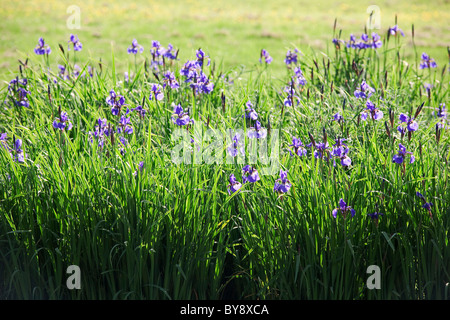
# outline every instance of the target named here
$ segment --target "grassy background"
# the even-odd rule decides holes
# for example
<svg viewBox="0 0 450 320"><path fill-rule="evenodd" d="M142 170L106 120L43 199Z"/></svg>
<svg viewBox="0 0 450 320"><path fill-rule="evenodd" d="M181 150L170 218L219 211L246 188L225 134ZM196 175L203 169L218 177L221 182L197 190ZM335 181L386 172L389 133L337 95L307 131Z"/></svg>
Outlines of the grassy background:
<svg viewBox="0 0 450 320"><path fill-rule="evenodd" d="M77 33L85 49L77 55L84 61L91 57L94 63L101 57L104 63L110 62L112 46L115 54L117 71L122 73L131 59L125 51L135 37L145 48L145 56L149 57L149 51L152 40L159 40L164 47L169 43L180 49L181 57L191 56L195 49L202 48L218 63L222 60L226 68L242 65L250 67L258 62L260 50L265 47L274 58L272 70L282 70L286 48L296 46L303 51L310 47L325 51L332 38L334 21L337 17L337 31L342 29L342 38L348 40L350 32L358 35L362 32L368 16L366 12L369 5L378 5L381 11L381 30L377 31L382 34L395 23L396 14L399 25L407 34L403 41L406 58L413 57L411 37L411 27L414 22L417 52L426 51L436 59L440 68L449 61L446 48L450 45L450 2L446 0L434 1L432 6L428 1L359 1L355 4L349 1L328 1L324 0L310 1L254 1L223 0L211 2L206 0L192 1L106 1L42 1L21 1L0 1L0 18L2 22L0 29L0 80L9 81L19 69L17 59L28 57L42 61L32 53L39 37L43 37L53 50L50 61L53 71L61 60L58 54L58 44L66 44L71 33ZM81 29L70 30L65 23L69 17L67 7L77 5L81 12Z"/></svg>

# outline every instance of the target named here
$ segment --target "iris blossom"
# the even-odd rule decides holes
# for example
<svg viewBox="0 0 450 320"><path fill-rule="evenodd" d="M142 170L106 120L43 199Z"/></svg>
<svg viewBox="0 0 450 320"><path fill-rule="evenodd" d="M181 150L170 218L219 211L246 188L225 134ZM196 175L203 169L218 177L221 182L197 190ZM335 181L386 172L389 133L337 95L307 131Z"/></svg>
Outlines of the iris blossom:
<svg viewBox="0 0 450 320"><path fill-rule="evenodd" d="M419 64L419 69L432 68L437 68L437 64L434 59L429 56L428 54L424 53L422 53L421 60L422 58L420 65Z"/></svg>
<svg viewBox="0 0 450 320"><path fill-rule="evenodd" d="M280 178L275 181L274 188L274 192L281 193L281 194L286 193L288 192L292 185L290 181L287 178L287 171L280 170Z"/></svg>
<svg viewBox="0 0 450 320"><path fill-rule="evenodd" d="M236 179L234 175L235 174L231 174L229 178L229 184L227 190L229 194L230 195L234 193L239 190L242 186L242 184L236 180Z"/></svg>
<svg viewBox="0 0 450 320"><path fill-rule="evenodd" d="M393 163L402 164L404 161L408 153L410 155L410 159L409 163L412 164L415 160L413 153L406 150L406 147L401 144L399 144L399 150L398 154L393 156Z"/></svg>
<svg viewBox="0 0 450 320"><path fill-rule="evenodd" d="M402 113L402 114L399 115L399 119L401 123L397 128L398 131L402 134L404 134L406 131L407 130L411 132L416 131L417 131L419 126L415 119L413 118L408 117L407 115ZM406 127L403 125L406 124Z"/></svg>
<svg viewBox="0 0 450 320"><path fill-rule="evenodd" d="M263 49L262 48L260 57L259 62L262 63L262 62L263 57L266 64L270 64L271 63L273 59L272 58L269 54L267 50Z"/></svg>
<svg viewBox="0 0 450 320"><path fill-rule="evenodd" d="M182 107L179 103L178 105L174 106L174 109L172 117L172 121L179 126L184 126L194 121L190 119L189 114L188 112L184 112Z"/></svg>
<svg viewBox="0 0 450 320"><path fill-rule="evenodd" d="M354 92L354 96L357 98L361 98L366 99L370 97L374 92L375 94L375 89L371 87L363 80L360 85Z"/></svg>
<svg viewBox="0 0 450 320"><path fill-rule="evenodd" d="M236 133L232 139L232 141L231 145L227 148L228 154L232 156L232 157L236 157L238 154L239 153L242 155L246 154L245 153L243 143L241 140L241 137L239 133Z"/></svg>
<svg viewBox="0 0 450 320"><path fill-rule="evenodd" d="M332 212L332 214L334 218L337 218L338 213L340 213L343 215L344 219L346 219L349 212L351 215L351 217L354 217L355 213L356 213L354 209L350 206L347 206L346 202L341 198L339 202L339 208L335 208Z"/></svg>
<svg viewBox="0 0 450 320"><path fill-rule="evenodd" d="M251 138L257 138L257 139L261 138L265 138L267 135L267 130L261 126L261 123L257 120L256 119L255 126L250 128L248 132L248 137Z"/></svg>
<svg viewBox="0 0 450 320"><path fill-rule="evenodd" d="M260 178L257 170L253 166L247 165L242 169L243 173L242 178L243 178L243 182L244 184L248 182L249 182L253 183L260 180Z"/></svg>
<svg viewBox="0 0 450 320"><path fill-rule="evenodd" d="M153 83L151 86L151 92L149 98L149 100L153 100L154 99L157 101L161 101L164 97L162 90L163 89L161 85Z"/></svg>
<svg viewBox="0 0 450 320"><path fill-rule="evenodd" d="M136 39L133 39L131 46L127 49L128 54L134 54L136 55L139 51L139 53L143 53L144 49L142 45L139 45Z"/></svg>
<svg viewBox="0 0 450 320"><path fill-rule="evenodd" d="M291 150L289 150L291 156L296 155L301 157L302 156L306 156L307 154L307 150L305 149L303 144L301 140L296 138L297 137L293 137L292 142L293 143L288 146L293 147L294 154Z"/></svg>
<svg viewBox="0 0 450 320"><path fill-rule="evenodd" d="M71 130L72 128L72 124L68 116L67 112L61 112L60 118L58 118L53 122L53 126L55 129L64 130Z"/></svg>
<svg viewBox="0 0 450 320"><path fill-rule="evenodd" d="M119 95L117 95L113 89L112 91L111 89L110 94L106 99L107 104L108 104L112 107L111 110L112 114L114 115L118 115L121 109L125 104L125 100L123 96Z"/></svg>
<svg viewBox="0 0 450 320"><path fill-rule="evenodd" d="M333 146L331 153L332 156L339 158L340 162L343 167L347 167L351 165L352 161L351 160L348 156L349 149L346 144L342 143L343 139L338 138L336 142Z"/></svg>
<svg viewBox="0 0 450 320"><path fill-rule="evenodd" d="M397 26L399 25L396 25L391 28L389 28L389 31L390 35L396 36L400 33L403 37L405 36L404 32Z"/></svg>
<svg viewBox="0 0 450 320"><path fill-rule="evenodd" d="M433 203L429 202L427 202L425 198L420 192L416 192L416 195L421 199L423 204L422 203L422 208L426 209L429 213L431 219L432 217L432 213L431 209L433 205Z"/></svg>
<svg viewBox="0 0 450 320"><path fill-rule="evenodd" d="M68 41L69 45L68 48L70 51L70 44L72 44L74 49L74 51L81 51L82 49L82 44L79 40L78 36L76 35L71 34L70 36L70 40Z"/></svg>
<svg viewBox="0 0 450 320"><path fill-rule="evenodd" d="M253 120L257 120L258 119L258 115L254 109L253 108L253 104L249 101L247 101L246 106L246 110L245 118Z"/></svg>
<svg viewBox="0 0 450 320"><path fill-rule="evenodd" d="M384 115L382 111L375 107L375 105L369 100L367 100L366 105L366 109L362 112L361 117L361 119L365 121L370 114L371 119L374 120L380 120L383 116Z"/></svg>
<svg viewBox="0 0 450 320"><path fill-rule="evenodd" d="M50 46L46 45L43 38L39 38L38 43L34 50L35 54L40 55L47 55L51 53L51 49Z"/></svg>

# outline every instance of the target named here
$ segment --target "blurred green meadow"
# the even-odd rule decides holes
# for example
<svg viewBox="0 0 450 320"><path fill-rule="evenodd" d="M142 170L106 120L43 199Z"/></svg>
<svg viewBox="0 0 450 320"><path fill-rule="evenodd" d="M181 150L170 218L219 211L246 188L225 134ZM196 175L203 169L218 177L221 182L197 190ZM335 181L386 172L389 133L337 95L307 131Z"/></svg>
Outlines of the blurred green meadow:
<svg viewBox="0 0 450 320"><path fill-rule="evenodd" d="M119 1L115 0L107 1L41 1L1 1L0 8L0 55L0 80L9 81L18 70L18 59L24 60L28 57L33 61L42 62L32 51L39 37L43 37L53 50L50 61L53 71L63 59L56 54L60 43L65 49L71 33L77 34L85 49L78 54L81 61L91 58L95 65L101 57L103 64L111 63L111 48L114 52L117 70L123 72L132 58L127 54L126 49L134 38L145 47L145 57L150 55L149 51L152 40L159 40L164 47L171 42L184 57L190 55L200 47L218 63L222 62L225 68L238 68L243 65L249 68L258 63L261 48L267 49L274 58L272 68L274 75L283 70L283 59L287 47L297 47L305 53L311 48L324 52L331 43L334 22L337 18L336 33L342 30L342 39L348 39L351 32L358 36L363 32L368 16L367 9L371 4L380 7L381 30L372 30L384 35L387 29L395 24L396 15L398 24L406 33L403 43L405 58L413 57L411 30L414 23L416 45L418 53L425 51L435 58L440 68L448 63L447 47L450 43L450 2L445 0L434 1L432 6L429 1L357 1L294 1L290 0L272 1L241 1L235 0L221 1ZM66 10L72 5L78 6L80 10L80 29L68 29L67 22L71 13Z"/></svg>

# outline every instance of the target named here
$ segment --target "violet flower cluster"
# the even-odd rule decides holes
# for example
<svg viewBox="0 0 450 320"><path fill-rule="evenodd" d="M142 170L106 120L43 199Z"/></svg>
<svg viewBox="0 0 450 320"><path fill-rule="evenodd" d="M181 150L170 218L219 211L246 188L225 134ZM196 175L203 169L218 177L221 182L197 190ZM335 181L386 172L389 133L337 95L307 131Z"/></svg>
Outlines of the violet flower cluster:
<svg viewBox="0 0 450 320"><path fill-rule="evenodd" d="M20 80L17 76L15 79L11 80L8 86L8 91L14 105L28 108L29 107L29 103L28 96L30 92L28 89L28 80L25 78Z"/></svg>
<svg viewBox="0 0 450 320"><path fill-rule="evenodd" d="M359 39L357 39L352 33L350 36L350 40L346 43L347 48L358 49L377 49L381 47L382 45L382 41L380 40L380 36L377 33L373 32L370 38L367 34L363 33Z"/></svg>
<svg viewBox="0 0 450 320"><path fill-rule="evenodd" d="M204 53L200 53L197 51L196 55L202 57L201 59L193 60L192 61L188 60L180 70L181 75L185 77L185 83L189 83L191 88L193 89L195 95L199 94L204 93L208 94L212 92L214 88L214 85L203 71L202 69L203 65Z"/></svg>

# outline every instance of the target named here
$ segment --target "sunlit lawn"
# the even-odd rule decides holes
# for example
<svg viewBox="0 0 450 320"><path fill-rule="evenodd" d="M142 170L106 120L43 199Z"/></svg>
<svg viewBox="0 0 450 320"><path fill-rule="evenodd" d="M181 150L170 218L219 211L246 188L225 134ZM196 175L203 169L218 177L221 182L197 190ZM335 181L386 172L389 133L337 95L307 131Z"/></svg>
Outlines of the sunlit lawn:
<svg viewBox="0 0 450 320"><path fill-rule="evenodd" d="M259 50L266 48L274 58L272 70L275 74L283 70L283 60L286 48L296 46L307 54L309 47L324 52L331 43L334 22L337 17L336 33L342 30L342 38L348 39L351 32L357 35L363 32L368 15L366 11L369 5L377 5L380 9L381 29L376 31L382 34L395 23L395 14L401 28L407 33L403 41L406 58L414 58L412 47L411 26L415 26L415 41L419 54L424 50L434 57L441 68L448 63L447 48L450 44L450 5L448 1L434 1L432 6L426 1L360 1L356 2L344 1L254 1L172 1L71 1L37 1L2 1L0 5L0 59L0 79L8 81L18 69L18 59L25 60L27 56L34 60L33 48L39 37L43 37L50 45L54 53L49 60L54 71L61 59L57 53L59 43L65 47L70 33L77 33L85 48L79 55L83 61L90 57L96 65L100 56L104 64L111 62L111 48L113 48L118 72L125 71L127 64L133 62L125 51L135 37L144 47L148 59L151 40L159 40L164 47L170 42L186 56L201 47L219 64L221 60L227 68L245 65L247 69L257 63ZM69 29L66 24L70 15L66 9L73 4L80 8L80 29Z"/></svg>

